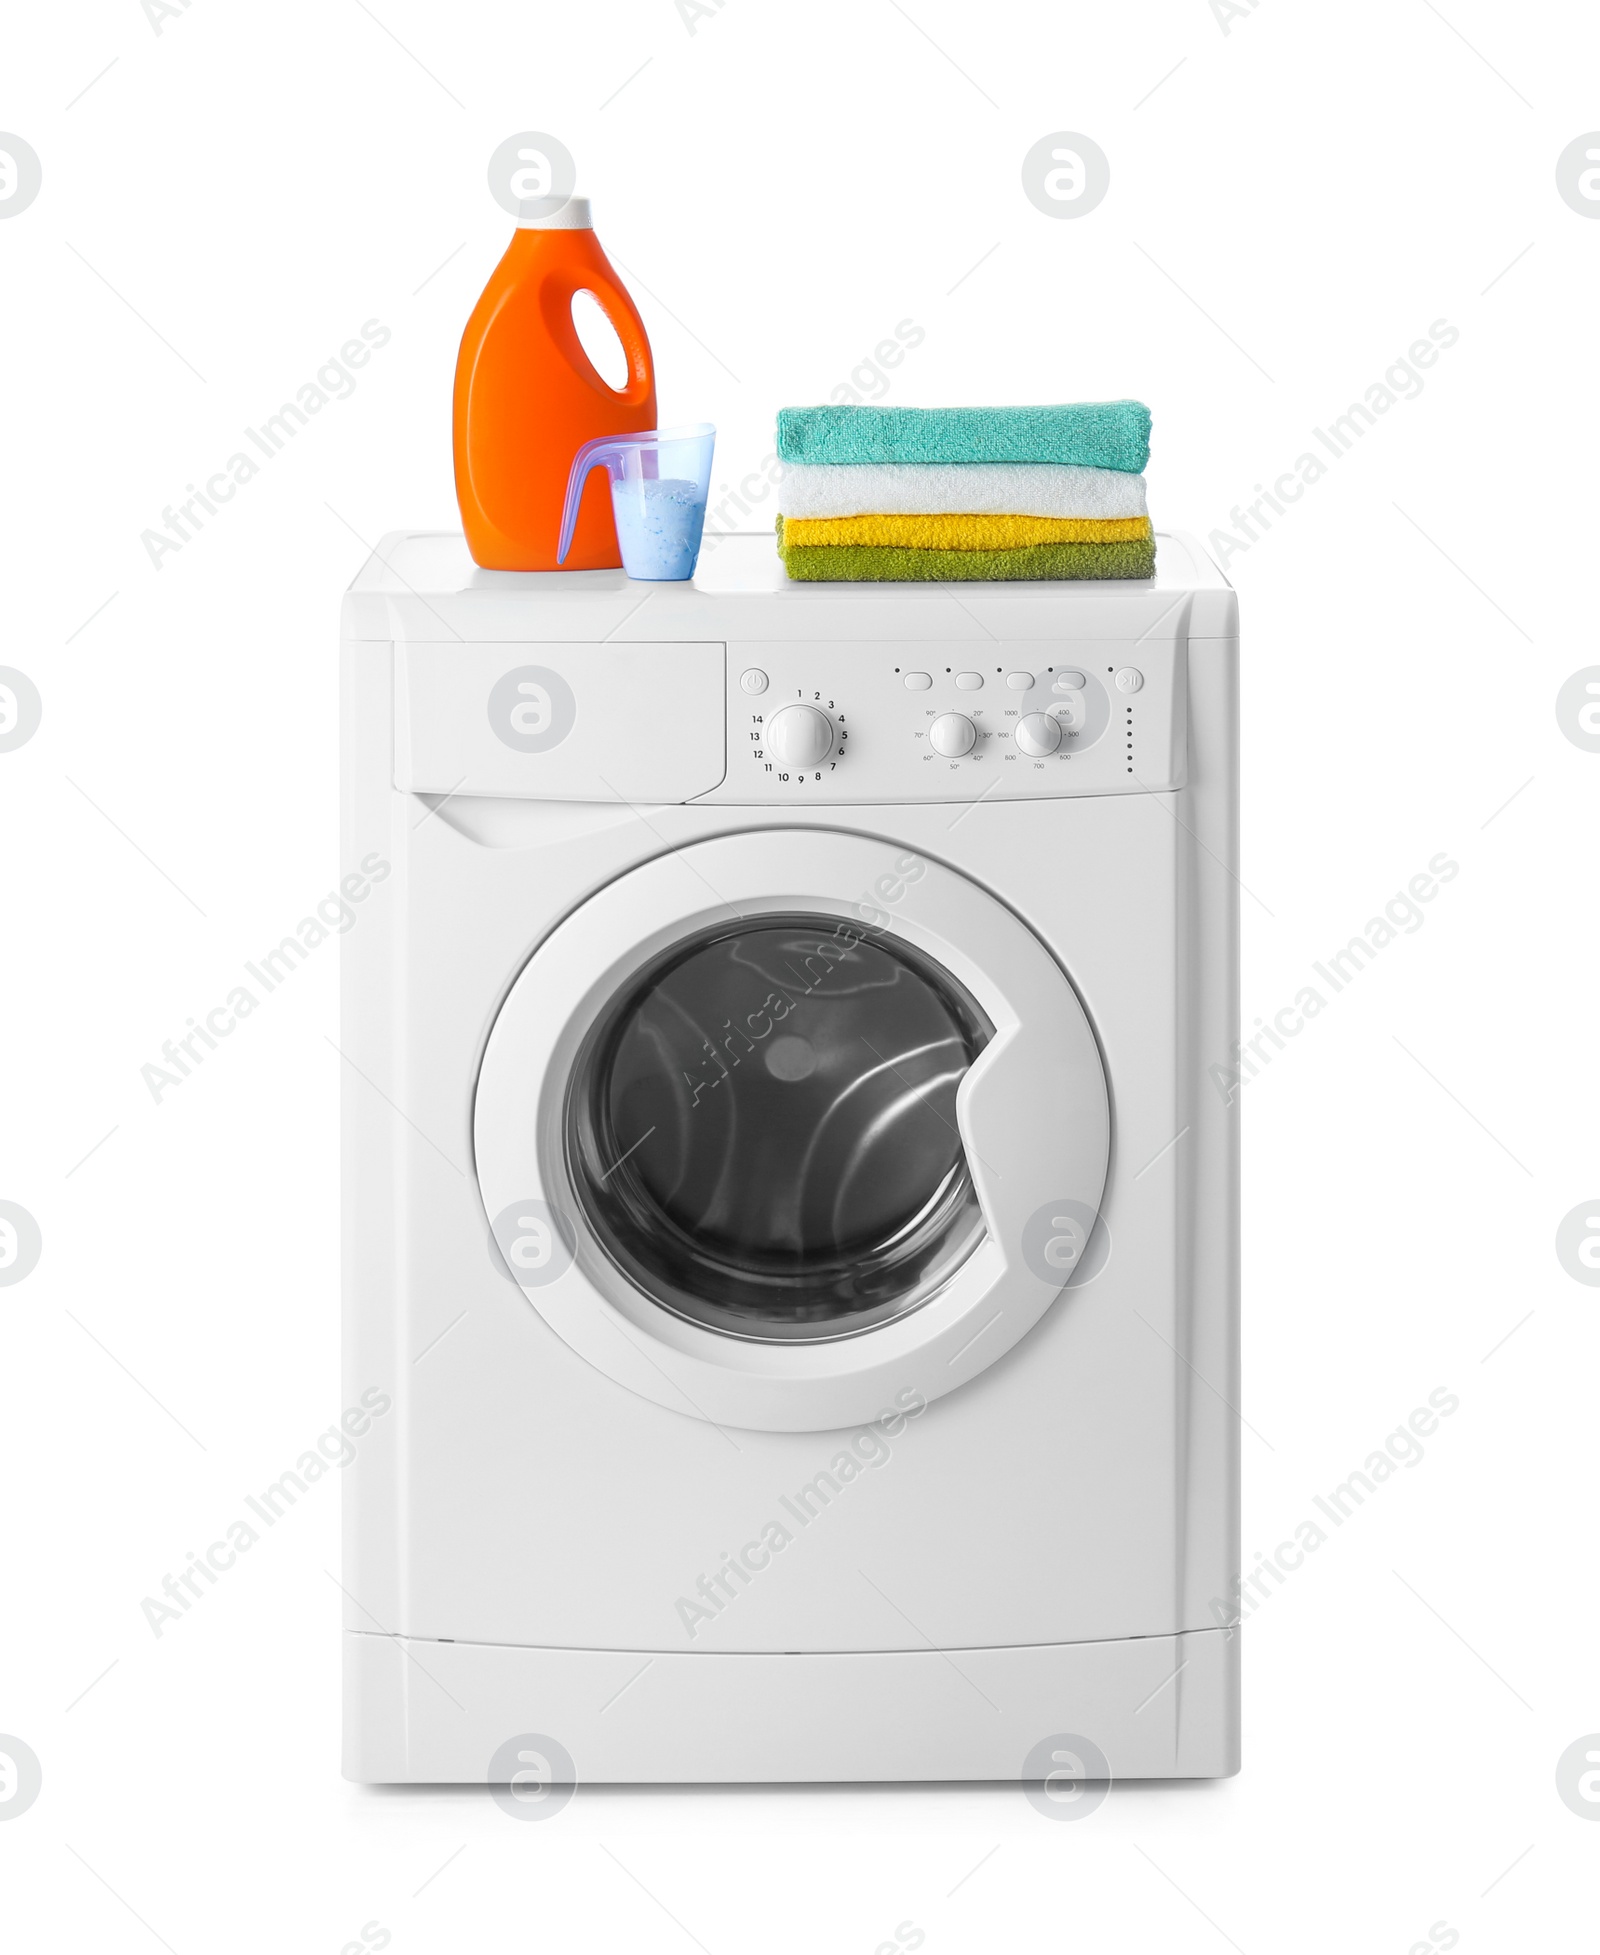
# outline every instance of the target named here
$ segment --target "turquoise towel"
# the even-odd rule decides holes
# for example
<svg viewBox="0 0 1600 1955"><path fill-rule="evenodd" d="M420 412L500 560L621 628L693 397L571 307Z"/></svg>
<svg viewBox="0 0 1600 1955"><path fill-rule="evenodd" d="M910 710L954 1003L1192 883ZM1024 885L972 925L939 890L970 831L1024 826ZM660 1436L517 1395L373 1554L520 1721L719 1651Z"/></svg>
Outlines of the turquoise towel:
<svg viewBox="0 0 1600 1955"><path fill-rule="evenodd" d="M1100 467L1140 474L1147 465L1151 415L1141 402L1121 401L1050 406L935 408L828 406L780 409L778 417L778 455L784 462L822 465L1002 463Z"/></svg>

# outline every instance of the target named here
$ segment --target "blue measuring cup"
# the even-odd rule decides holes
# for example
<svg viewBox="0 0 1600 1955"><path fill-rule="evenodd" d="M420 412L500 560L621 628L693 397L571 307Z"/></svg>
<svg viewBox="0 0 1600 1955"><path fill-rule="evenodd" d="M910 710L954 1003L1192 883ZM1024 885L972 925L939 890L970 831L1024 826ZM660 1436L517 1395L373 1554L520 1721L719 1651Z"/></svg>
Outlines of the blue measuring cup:
<svg viewBox="0 0 1600 1955"><path fill-rule="evenodd" d="M715 439L715 426L704 422L678 428L599 437L584 444L575 455L568 481L558 551L558 563L564 562L571 543L584 486L592 469L604 467L609 475L616 532L624 569L631 579L646 581L683 581L692 577L701 542Z"/></svg>

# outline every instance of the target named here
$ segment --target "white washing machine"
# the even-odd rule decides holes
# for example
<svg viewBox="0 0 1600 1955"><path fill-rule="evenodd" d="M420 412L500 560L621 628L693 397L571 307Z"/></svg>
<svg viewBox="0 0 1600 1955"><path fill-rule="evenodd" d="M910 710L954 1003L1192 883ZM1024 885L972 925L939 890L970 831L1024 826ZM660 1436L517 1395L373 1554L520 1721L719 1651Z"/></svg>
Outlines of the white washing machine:
<svg viewBox="0 0 1600 1955"><path fill-rule="evenodd" d="M455 535L390 534L343 605L344 860L354 917L343 961L346 1402L356 1456L346 1472L346 1774L364 1782L709 1782L1221 1776L1237 1770L1237 1117L1206 1076L1234 1053L1236 1018L1236 600L1195 542L1163 535L1152 581L993 585L790 585L766 536L717 541L692 584L639 585L619 572L516 574L478 571Z"/></svg>

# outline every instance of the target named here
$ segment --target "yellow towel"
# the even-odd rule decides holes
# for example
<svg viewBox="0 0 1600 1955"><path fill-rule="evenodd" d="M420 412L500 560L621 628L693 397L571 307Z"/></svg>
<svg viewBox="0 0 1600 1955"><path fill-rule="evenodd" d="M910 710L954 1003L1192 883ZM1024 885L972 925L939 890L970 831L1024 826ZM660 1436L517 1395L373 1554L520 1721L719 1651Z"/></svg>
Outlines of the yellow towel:
<svg viewBox="0 0 1600 1955"><path fill-rule="evenodd" d="M1110 519L1036 517L1025 515L933 514L870 514L836 518L791 518L784 521L784 541L788 547L860 545L926 549L984 550L1018 548L1057 543L1146 542L1153 534L1149 517Z"/></svg>

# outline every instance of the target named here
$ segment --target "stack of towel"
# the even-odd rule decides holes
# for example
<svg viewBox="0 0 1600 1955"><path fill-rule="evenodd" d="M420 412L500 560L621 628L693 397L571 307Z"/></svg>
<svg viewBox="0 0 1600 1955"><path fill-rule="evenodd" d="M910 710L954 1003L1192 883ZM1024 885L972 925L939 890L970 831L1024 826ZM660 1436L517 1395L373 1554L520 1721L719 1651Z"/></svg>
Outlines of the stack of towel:
<svg viewBox="0 0 1600 1955"><path fill-rule="evenodd" d="M1154 571L1154 541L1144 494L1151 414L1136 401L1044 407L927 409L857 406L782 409L778 419L778 453L786 468L780 486L778 549L790 579L815 581L961 581L1149 577Z"/></svg>

